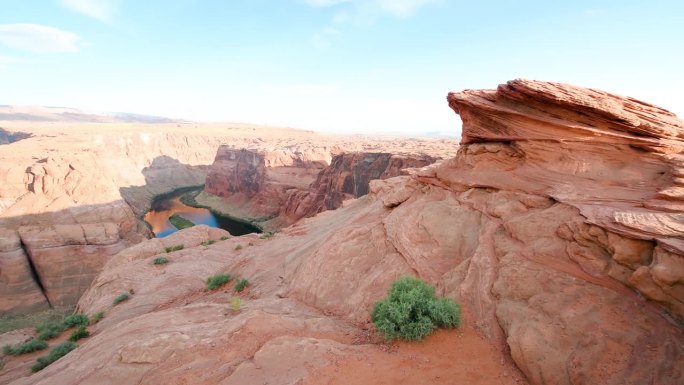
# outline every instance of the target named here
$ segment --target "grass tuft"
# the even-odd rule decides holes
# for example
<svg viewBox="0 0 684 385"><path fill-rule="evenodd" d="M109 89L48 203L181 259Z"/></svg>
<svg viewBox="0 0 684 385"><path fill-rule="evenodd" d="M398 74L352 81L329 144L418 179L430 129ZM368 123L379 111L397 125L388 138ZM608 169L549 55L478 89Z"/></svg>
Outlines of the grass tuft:
<svg viewBox="0 0 684 385"><path fill-rule="evenodd" d="M207 288L210 290L214 290L224 285L229 282L232 278L231 275L227 274L220 274L208 278L206 282Z"/></svg>
<svg viewBox="0 0 684 385"><path fill-rule="evenodd" d="M52 320L44 323L36 327L37 337L35 338L42 340L49 340L54 338L60 335L66 328L63 322Z"/></svg>
<svg viewBox="0 0 684 385"><path fill-rule="evenodd" d="M202 242L201 245L206 246L214 244L216 241L212 239L208 239L208 240Z"/></svg>
<svg viewBox="0 0 684 385"><path fill-rule="evenodd" d="M52 349L48 355L44 356L38 358L36 363L31 368L32 372L38 372L76 348L78 346L73 342L67 341L57 345Z"/></svg>
<svg viewBox="0 0 684 385"><path fill-rule="evenodd" d="M117 297L113 300L113 305L117 305L122 302L126 301L130 299L130 294L128 293L123 293Z"/></svg>
<svg viewBox="0 0 684 385"><path fill-rule="evenodd" d="M154 258L153 263L155 265L164 265L168 263L170 263L169 262L168 258L161 256L159 257Z"/></svg>
<svg viewBox="0 0 684 385"><path fill-rule="evenodd" d="M249 281L246 279L239 279L236 283L234 288L235 292L239 293L241 292L250 285Z"/></svg>
<svg viewBox="0 0 684 385"><path fill-rule="evenodd" d="M87 330L86 326L81 326L71 334L69 338L69 341L75 342L79 340L80 339L85 338L90 336L90 332Z"/></svg>
<svg viewBox="0 0 684 385"><path fill-rule="evenodd" d="M3 353L6 355L19 355L26 354L45 349L49 346L44 340L37 339L33 339L22 344L15 346L5 345L3 348Z"/></svg>
<svg viewBox="0 0 684 385"><path fill-rule="evenodd" d="M240 244L238 244L235 246L235 250L240 250L244 247Z"/></svg>
<svg viewBox="0 0 684 385"><path fill-rule="evenodd" d="M168 253L177 251L185 249L183 244L173 246L165 248L165 252Z"/></svg>
<svg viewBox="0 0 684 385"><path fill-rule="evenodd" d="M63 324L65 328L69 328L77 326L87 326L90 322L87 315L85 314L73 314L68 316L64 319Z"/></svg>
<svg viewBox="0 0 684 385"><path fill-rule="evenodd" d="M91 325L93 324L97 324L100 321L105 317L105 312L103 311L101 311L94 314L91 319Z"/></svg>

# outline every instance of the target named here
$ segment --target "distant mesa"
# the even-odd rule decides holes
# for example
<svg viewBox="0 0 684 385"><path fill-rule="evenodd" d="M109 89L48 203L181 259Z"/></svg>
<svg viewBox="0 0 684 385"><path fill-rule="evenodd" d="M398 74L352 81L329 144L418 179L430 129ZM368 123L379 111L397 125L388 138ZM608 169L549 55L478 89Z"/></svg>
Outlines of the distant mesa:
<svg viewBox="0 0 684 385"><path fill-rule="evenodd" d="M165 117L154 116L122 112L91 113L72 108L48 106L18 106L2 105L0 108L0 121L18 121L41 122L81 122L104 123L145 123L149 124L174 123L182 122L182 120L173 119Z"/></svg>
<svg viewBox="0 0 684 385"><path fill-rule="evenodd" d="M28 138L33 135L29 133L19 132L11 132L4 129L0 127L0 145L10 144L20 140Z"/></svg>

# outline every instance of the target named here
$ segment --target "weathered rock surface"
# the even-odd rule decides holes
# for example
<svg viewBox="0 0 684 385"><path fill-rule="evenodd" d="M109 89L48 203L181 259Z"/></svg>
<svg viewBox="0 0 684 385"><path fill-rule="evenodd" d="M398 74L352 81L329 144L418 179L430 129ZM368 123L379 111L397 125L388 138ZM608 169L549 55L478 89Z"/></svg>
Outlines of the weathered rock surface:
<svg viewBox="0 0 684 385"><path fill-rule="evenodd" d="M684 380L684 336L677 304L682 301L679 244L682 235L651 224L648 230L636 225L627 230L605 213L636 210L639 199L647 201L675 182L675 174L656 175L678 147L681 123L660 109L607 94L553 83L514 81L496 91L472 91L449 95L450 104L464 115L464 144L456 158L393 178L371 181L369 195L346 202L342 207L302 220L265 240L252 234L169 254L170 264L156 267L150 262L160 246L149 240L110 262L80 302L79 310L89 314L106 309L107 316L82 346L36 375L15 381L13 385L67 383L94 384L221 383L417 383L453 384L456 378L472 384L681 384ZM384 296L391 282L404 273L418 276L437 286L438 293L456 299L465 310L461 329L443 332L418 344L376 345L368 317L375 302ZM201 288L207 275L226 272L250 279L251 287L241 294L242 310L230 310L231 285L211 292ZM638 147L595 139L613 123L623 132L649 129L657 145ZM548 139L547 129L557 136L580 125L593 127L594 136L559 141ZM676 199L670 198L668 210L642 206L651 216L678 215ZM136 291L130 300L115 306L111 302L119 291ZM501 131L510 137L499 143Z"/></svg>
<svg viewBox="0 0 684 385"><path fill-rule="evenodd" d="M339 208L344 200L361 197L369 193L369 184L371 180L388 178L401 175L404 168L419 168L434 163L437 159L428 155L395 155L387 153L345 153L333 157L331 164L320 172L314 182L305 191L294 191L289 194L287 201L281 210L280 215L289 219L290 224L304 217L309 217L326 210L333 210Z"/></svg>
<svg viewBox="0 0 684 385"><path fill-rule="evenodd" d="M123 124L119 118L105 117L94 123L76 123L63 121L89 119L68 109L27 110L3 107L2 124L6 144L0 148L0 228L8 230L12 239L20 238L26 247L22 249L2 250L0 256L0 309L9 312L22 312L40 308L47 302L36 293L37 282L29 283L27 267L33 265L50 301L73 304L111 255L149 236L149 232L139 219L149 208L154 196L182 187L202 185L219 146L224 142L240 148L254 148L269 154L265 159L267 167L278 167L278 171L269 174L259 205L266 208L264 217L278 211L280 198L298 180L307 185L313 180L320 166L312 171L292 162L293 156L327 163L339 148L354 150L369 148L399 149L406 145L406 141L328 137L305 131L236 124L210 125L182 122L170 124ZM454 153L453 142L422 139L417 145L436 153ZM114 239L114 231L110 224L117 225L118 240ZM11 279L3 272L13 271Z"/></svg>
<svg viewBox="0 0 684 385"><path fill-rule="evenodd" d="M44 295L33 276L28 258L24 250L21 245L21 240L16 232L6 229L0 229L0 284L3 289L0 293L0 313L5 314L31 312L42 310L48 307L49 305Z"/></svg>
<svg viewBox="0 0 684 385"><path fill-rule="evenodd" d="M370 180L390 178L401 174L404 168L422 167L435 162L437 158L429 155L356 152L352 153L343 153L333 156L329 166L325 166L324 159L318 154L304 153L300 151L260 152L256 150L234 149L227 146L221 146L207 178L204 192L197 197L198 202L230 215L256 222L268 229L277 229L293 223L302 218L312 216L320 212L340 207L344 200L367 195Z"/></svg>

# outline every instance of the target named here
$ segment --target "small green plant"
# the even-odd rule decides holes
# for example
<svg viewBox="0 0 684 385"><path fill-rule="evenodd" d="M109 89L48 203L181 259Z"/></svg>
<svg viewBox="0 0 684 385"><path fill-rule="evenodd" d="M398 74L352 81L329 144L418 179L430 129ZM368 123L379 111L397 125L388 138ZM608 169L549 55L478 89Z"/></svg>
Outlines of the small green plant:
<svg viewBox="0 0 684 385"><path fill-rule="evenodd" d="M269 231L265 232L258 238L262 239L266 239L270 238L274 236L274 233Z"/></svg>
<svg viewBox="0 0 684 385"><path fill-rule="evenodd" d="M386 339L391 340L399 338L409 341L414 340L421 340L436 328L441 327L451 328L459 326L460 320L460 307L450 299L443 297L436 297L434 288L423 281L414 277L404 276L393 283L387 298L376 303L372 312L371 318L376 328Z"/></svg>
<svg viewBox="0 0 684 385"><path fill-rule="evenodd" d="M52 349L48 355L44 356L38 358L36 363L31 368L32 372L38 372L76 348L78 346L73 342L67 341L57 345Z"/></svg>
<svg viewBox="0 0 684 385"><path fill-rule="evenodd" d="M90 334L86 327L87 326L81 326L71 334L69 338L69 341L75 342L79 340L80 339L85 338L90 336Z"/></svg>
<svg viewBox="0 0 684 385"><path fill-rule="evenodd" d="M6 344L3 348L3 352L7 355L19 355L26 354L45 349L49 346L44 340L37 339L33 339L21 344L14 347Z"/></svg>
<svg viewBox="0 0 684 385"><path fill-rule="evenodd" d="M165 248L166 253L174 252L177 251L185 249L183 244L179 244L174 246L168 247Z"/></svg>
<svg viewBox="0 0 684 385"><path fill-rule="evenodd" d="M63 324L65 328L69 328L77 326L85 326L89 324L90 322L87 315L85 314L73 314L68 316L64 319Z"/></svg>
<svg viewBox="0 0 684 385"><path fill-rule="evenodd" d="M0 371L2 371L4 369L5 365L5 364L4 360L0 359Z"/></svg>
<svg viewBox="0 0 684 385"><path fill-rule="evenodd" d="M60 335L66 328L63 322L58 321L54 320L50 320L36 327L37 337L35 338L42 340L49 340L54 338Z"/></svg>
<svg viewBox="0 0 684 385"><path fill-rule="evenodd" d="M233 278L228 274L220 274L208 278L206 282L207 288L210 290L214 290L224 285L229 282Z"/></svg>
<svg viewBox="0 0 684 385"><path fill-rule="evenodd" d="M239 279L236 283L234 288L235 292L239 293L243 291L244 289L250 285L249 281L248 280L243 278L244 279Z"/></svg>
<svg viewBox="0 0 684 385"><path fill-rule="evenodd" d="M240 310L241 306L241 298L239 297L234 297L232 298L231 299L231 308L234 312L238 312Z"/></svg>
<svg viewBox="0 0 684 385"><path fill-rule="evenodd" d="M219 239L223 241L226 240L230 239L230 237L228 236L223 236Z"/></svg>
<svg viewBox="0 0 684 385"><path fill-rule="evenodd" d="M179 214L175 214L169 217L169 222L175 227L180 230L191 227L195 226L195 224L191 221L178 215Z"/></svg>
<svg viewBox="0 0 684 385"><path fill-rule="evenodd" d="M128 293L123 293L117 297L113 300L113 304L116 305L117 305L122 302L126 301L130 299L130 294Z"/></svg>
<svg viewBox="0 0 684 385"><path fill-rule="evenodd" d="M155 265L164 265L168 263L169 262L168 258L160 256L161 257L158 257L154 258L153 263Z"/></svg>
<svg viewBox="0 0 684 385"><path fill-rule="evenodd" d="M105 312L103 311L101 311L94 314L91 319L91 325L94 324L98 323L100 321L105 317Z"/></svg>
<svg viewBox="0 0 684 385"><path fill-rule="evenodd" d="M214 244L216 241L212 239L208 239L208 240L202 242L201 245L206 246Z"/></svg>
<svg viewBox="0 0 684 385"><path fill-rule="evenodd" d="M235 250L240 250L244 247L240 244L238 244L235 246Z"/></svg>

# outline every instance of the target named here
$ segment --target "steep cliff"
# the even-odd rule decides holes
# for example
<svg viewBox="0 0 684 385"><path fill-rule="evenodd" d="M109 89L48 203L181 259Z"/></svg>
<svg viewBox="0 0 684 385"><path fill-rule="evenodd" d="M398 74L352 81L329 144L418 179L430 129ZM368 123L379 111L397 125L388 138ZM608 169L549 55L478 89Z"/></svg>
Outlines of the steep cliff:
<svg viewBox="0 0 684 385"><path fill-rule="evenodd" d="M169 255L171 262L161 269L150 262L162 246L150 240L113 258L79 303L79 310L90 314L104 310L112 320L95 327L95 335L76 350L36 375L16 381L13 385L66 383L101 384L157 384L171 381L222 384L252 383L417 383L453 384L456 378L472 384L680 384L684 379L684 336L678 304L682 301L681 234L675 233L678 200L660 193L675 186L679 177L671 160L681 149L682 122L665 111L634 100L566 85L518 80L491 91L469 91L449 95L449 104L463 116L464 141L455 158L394 178L370 182L370 193L339 208L301 221L266 240L253 235L228 239L208 246L198 245ZM389 346L376 344L368 318L374 302L383 297L392 281L402 274L416 275L436 285L439 292L463 304L464 321L460 330L439 333L423 342ZM229 310L227 290L203 291L205 276L223 272L249 278L251 284L240 311ZM114 293L132 288L137 295L123 304L112 306ZM634 218L634 213L645 213L654 221L625 224L620 218ZM180 231L174 237L211 237L197 229Z"/></svg>

